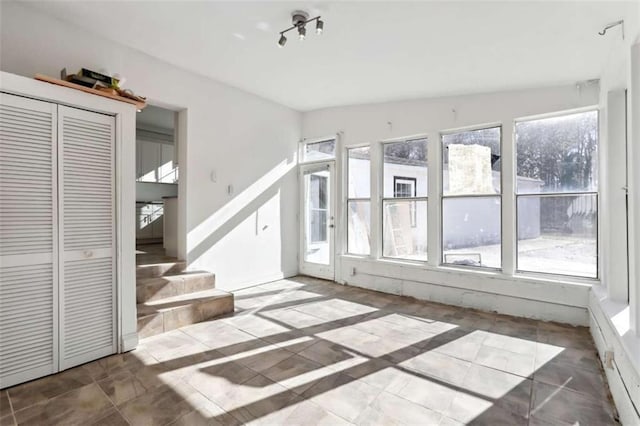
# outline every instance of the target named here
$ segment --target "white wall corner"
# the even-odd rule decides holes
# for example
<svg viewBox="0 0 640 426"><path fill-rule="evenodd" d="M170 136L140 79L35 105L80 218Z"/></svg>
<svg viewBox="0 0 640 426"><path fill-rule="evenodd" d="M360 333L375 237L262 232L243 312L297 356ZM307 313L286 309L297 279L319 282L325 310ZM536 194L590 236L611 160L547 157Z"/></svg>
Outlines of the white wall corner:
<svg viewBox="0 0 640 426"><path fill-rule="evenodd" d="M630 282L629 295L631 310L632 328L640 338L640 269L638 265L640 265L640 43L631 46L630 86L629 113L631 123L629 170L630 179L629 184L629 236Z"/></svg>

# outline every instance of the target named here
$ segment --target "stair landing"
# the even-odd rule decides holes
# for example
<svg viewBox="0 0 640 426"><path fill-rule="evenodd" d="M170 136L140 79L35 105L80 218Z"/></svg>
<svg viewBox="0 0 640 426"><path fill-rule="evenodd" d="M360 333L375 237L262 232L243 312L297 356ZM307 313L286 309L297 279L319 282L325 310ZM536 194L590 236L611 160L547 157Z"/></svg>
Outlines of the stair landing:
<svg viewBox="0 0 640 426"><path fill-rule="evenodd" d="M165 256L160 244L138 246L136 259L137 265L136 295L137 303L138 334L140 338L152 336L191 324L208 320L234 311L234 301L233 294L215 288L215 275L205 271L185 271L186 263L175 258Z"/></svg>

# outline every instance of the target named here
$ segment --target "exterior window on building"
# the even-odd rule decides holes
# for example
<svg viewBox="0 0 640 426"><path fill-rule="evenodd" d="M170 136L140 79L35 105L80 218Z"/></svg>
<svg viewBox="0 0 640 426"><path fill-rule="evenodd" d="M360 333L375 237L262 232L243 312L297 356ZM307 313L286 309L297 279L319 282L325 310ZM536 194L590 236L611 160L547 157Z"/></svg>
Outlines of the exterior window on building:
<svg viewBox="0 0 640 426"><path fill-rule="evenodd" d="M394 176L394 198L405 198L416 197L416 189L417 179L415 178L400 177ZM416 228L416 204L412 202L411 207L411 226Z"/></svg>

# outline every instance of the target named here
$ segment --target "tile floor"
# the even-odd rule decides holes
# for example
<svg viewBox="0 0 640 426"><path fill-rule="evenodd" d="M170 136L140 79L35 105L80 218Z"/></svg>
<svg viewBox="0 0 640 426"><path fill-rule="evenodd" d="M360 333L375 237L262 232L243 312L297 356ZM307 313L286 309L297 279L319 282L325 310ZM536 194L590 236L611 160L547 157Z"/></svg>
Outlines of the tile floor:
<svg viewBox="0 0 640 426"><path fill-rule="evenodd" d="M136 351L105 358L49 377L0 391L0 426L17 424L150 425L326 424L437 425L483 424L488 425L616 425L614 410L588 330L447 306L337 285L320 280L302 277L265 284L236 293L236 315L190 326L141 341Z"/></svg>
<svg viewBox="0 0 640 426"><path fill-rule="evenodd" d="M162 243L150 243L146 244L142 243L138 243L136 246L136 265L146 265L155 263L170 262L176 261L177 259L166 255Z"/></svg>

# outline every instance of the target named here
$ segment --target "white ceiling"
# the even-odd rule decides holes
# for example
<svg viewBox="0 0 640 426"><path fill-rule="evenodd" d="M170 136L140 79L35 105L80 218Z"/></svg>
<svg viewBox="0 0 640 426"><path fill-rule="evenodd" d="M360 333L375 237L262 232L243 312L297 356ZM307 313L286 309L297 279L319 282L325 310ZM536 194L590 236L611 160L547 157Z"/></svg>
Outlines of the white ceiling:
<svg viewBox="0 0 640 426"><path fill-rule="evenodd" d="M619 41L619 28L604 37L596 35L605 24L622 18L626 20L628 34L637 34L639 2L583 1L564 2L518 1L487 2L478 0L468 2L269 2L191 2L169 1L102 2L86 1L29 3L45 12L170 63L229 84L299 110L305 111L331 106L533 87L574 82L598 77L611 50ZM310 27L306 41L299 42L292 32L285 49L277 48L278 32L290 25L290 12L298 7L323 16L325 33L318 37ZM104 12L111 10L117 17Z"/></svg>

